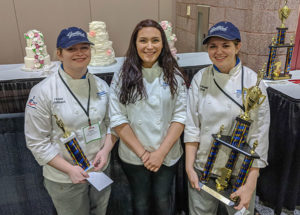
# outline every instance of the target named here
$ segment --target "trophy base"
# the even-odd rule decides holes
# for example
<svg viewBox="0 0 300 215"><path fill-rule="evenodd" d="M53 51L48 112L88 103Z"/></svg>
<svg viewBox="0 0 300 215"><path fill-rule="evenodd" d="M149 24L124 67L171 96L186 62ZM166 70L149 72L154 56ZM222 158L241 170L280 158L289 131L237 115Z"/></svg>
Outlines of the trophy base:
<svg viewBox="0 0 300 215"><path fill-rule="evenodd" d="M231 136L222 135L220 139L219 137L218 139L217 134L213 134L212 136L219 142L224 145L232 149L237 151L242 154L251 158L258 159L261 157L256 153L251 154L251 149L248 144L245 144L243 147L239 148L230 144L231 138Z"/></svg>
<svg viewBox="0 0 300 215"><path fill-rule="evenodd" d="M230 198L231 192L229 192L233 189L228 188L225 190L221 191L217 191L215 182L214 184L207 184L200 182L199 183L199 187L201 188L200 193L202 190L202 192L204 191L212 196L222 202L226 205L232 207L237 205L238 203L238 201L236 202L231 199Z"/></svg>
<svg viewBox="0 0 300 215"><path fill-rule="evenodd" d="M282 80L291 79L292 75L291 74L283 75L285 74L281 74L277 77L272 77L274 81L275 80Z"/></svg>

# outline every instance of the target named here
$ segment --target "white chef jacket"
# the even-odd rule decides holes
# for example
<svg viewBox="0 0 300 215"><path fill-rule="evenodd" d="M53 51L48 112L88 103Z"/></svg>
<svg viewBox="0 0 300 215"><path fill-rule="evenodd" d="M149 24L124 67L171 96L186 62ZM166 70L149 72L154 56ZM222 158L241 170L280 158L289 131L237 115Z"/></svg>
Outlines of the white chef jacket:
<svg viewBox="0 0 300 215"><path fill-rule="evenodd" d="M119 82L120 73L116 73L111 84L109 112L110 112L110 127L112 128L125 123L129 124L138 139L145 149L151 152L159 148L167 134L168 129L172 122L178 122L185 125L186 113L186 86L183 79L180 76L176 75L176 79L178 83L177 91L173 99L169 87L163 80L163 70L156 62L152 68L142 68L144 86L148 96L146 99L139 100L132 104L124 105L119 102L119 95L121 82ZM121 138L118 151L120 158L125 162L130 164L139 165L143 164L141 160L134 152L130 150ZM180 143L180 139L178 139L165 158L163 164L167 166L170 166L176 163L182 155L183 151Z"/></svg>
<svg viewBox="0 0 300 215"><path fill-rule="evenodd" d="M27 146L32 152L38 163L43 166L43 173L44 177L52 181L63 183L72 183L68 175L46 164L50 161L58 154L70 163L74 164L70 155L60 139L63 135L63 131L57 126L56 121L53 115L56 114L63 122L68 131L75 133L79 144L90 163L95 157L98 151L103 147L106 134L110 132L109 128L108 107L108 98L109 88L105 81L87 72L85 79L74 79L71 77L60 68L59 71L39 83L31 89L28 101L26 105L25 114L25 134ZM88 93L89 88L88 83L89 78L91 89L90 98L90 108L89 113L92 124L99 123L101 138L88 143L85 143L82 127L88 127L88 118L82 109L63 83L59 76L59 72L66 83L87 111ZM107 168L107 164L103 169Z"/></svg>
<svg viewBox="0 0 300 215"><path fill-rule="evenodd" d="M217 134L222 124L226 127L222 134L225 135L232 135L235 122L235 118L243 113L240 107L227 97L216 85L213 80L213 76L220 87L235 100L242 105L241 86L242 66L240 61L228 74L218 72L212 65L199 71L194 77L188 92L187 113L187 117L184 135L184 142L200 142L194 165L195 169L203 170L208 157L213 139L212 134ZM259 154L260 159L254 160L252 167L264 168L267 164L267 155L269 142L268 137L270 121L270 115L268 99L267 97L262 105L250 112L250 116L253 121L250 127L247 139L248 144L252 147L255 140L258 140L258 145L255 151ZM221 145L212 172L217 175L221 175L219 169L225 166L231 149ZM244 87L249 88L255 85L257 80L257 74L250 69L244 66ZM240 155L233 175L237 175L240 166L245 156ZM263 94L267 96L265 85L261 83L259 86Z"/></svg>

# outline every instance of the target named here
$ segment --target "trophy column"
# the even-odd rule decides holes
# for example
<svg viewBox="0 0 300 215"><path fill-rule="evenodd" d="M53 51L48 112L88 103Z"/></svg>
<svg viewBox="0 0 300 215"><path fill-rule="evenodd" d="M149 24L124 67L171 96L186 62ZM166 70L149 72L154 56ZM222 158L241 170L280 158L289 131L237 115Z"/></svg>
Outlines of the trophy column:
<svg viewBox="0 0 300 215"><path fill-rule="evenodd" d="M277 47L275 47L275 42L276 40L274 36L272 39L272 43L269 47L269 55L268 60L266 73L266 77L270 80L273 73L274 69L274 64L277 52Z"/></svg>
<svg viewBox="0 0 300 215"><path fill-rule="evenodd" d="M288 28L277 28L279 27L276 28L278 32L277 35L277 45L283 45L285 41L285 38L286 32Z"/></svg>
<svg viewBox="0 0 300 215"><path fill-rule="evenodd" d="M254 158L249 156L245 156L244 160L243 161L242 165L237 177L235 184L233 186L232 192L234 192L245 183L246 180L250 169L254 160ZM257 147L258 143L258 141L255 141L253 145L253 147L251 151L250 152L252 155L255 154L255 148Z"/></svg>
<svg viewBox="0 0 300 215"><path fill-rule="evenodd" d="M284 74L285 76L289 76L290 67L291 63L292 55L294 46L293 43L293 38L291 38L291 42L290 44L291 46L287 48L286 61L285 65Z"/></svg>
<svg viewBox="0 0 300 215"><path fill-rule="evenodd" d="M209 179L210 174L212 169L214 165L214 163L218 153L220 145L220 142L215 139L214 138L212 145L207 161L204 168L203 173L201 176L200 181L204 183L206 183ZM224 129L224 125L222 125L218 134L217 135L218 138L221 138L221 134Z"/></svg>

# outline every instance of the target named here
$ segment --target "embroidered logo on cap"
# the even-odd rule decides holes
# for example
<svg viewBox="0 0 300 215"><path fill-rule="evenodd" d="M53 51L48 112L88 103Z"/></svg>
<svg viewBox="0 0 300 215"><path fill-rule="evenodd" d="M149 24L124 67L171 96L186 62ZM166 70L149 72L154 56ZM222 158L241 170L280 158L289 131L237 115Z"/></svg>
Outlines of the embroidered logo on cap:
<svg viewBox="0 0 300 215"><path fill-rule="evenodd" d="M70 32L66 35L70 38L69 39L75 36L78 36L85 37L84 33L80 32L81 31L77 31L75 32Z"/></svg>
<svg viewBox="0 0 300 215"><path fill-rule="evenodd" d="M221 31L226 32L228 28L229 27L220 26L216 26L218 27L212 27L210 31L210 34L216 31Z"/></svg>

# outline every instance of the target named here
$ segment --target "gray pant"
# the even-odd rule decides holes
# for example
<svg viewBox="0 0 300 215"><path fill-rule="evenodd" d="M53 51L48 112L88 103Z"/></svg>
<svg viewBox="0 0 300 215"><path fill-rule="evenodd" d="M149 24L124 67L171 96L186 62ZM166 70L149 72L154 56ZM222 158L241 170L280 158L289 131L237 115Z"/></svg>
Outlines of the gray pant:
<svg viewBox="0 0 300 215"><path fill-rule="evenodd" d="M51 197L58 214L59 215L105 215L111 191L111 187L109 186L99 192L93 186L88 183L83 184L61 183L54 182L49 180L45 178L44 180L44 184L48 192Z"/></svg>
<svg viewBox="0 0 300 215"><path fill-rule="evenodd" d="M197 191L198 190L192 188L189 182L188 185L189 206L189 214L192 215L216 215L217 213L219 203L220 204L224 204L218 200L207 193L203 190ZM256 192L254 191L248 210L248 212L249 210L251 215L254 215L255 198ZM226 208L229 215L234 215L237 211L232 207L226 206L224 205ZM196 170L197 173L200 178L201 174L199 170ZM210 179L208 183L213 183L214 179Z"/></svg>

